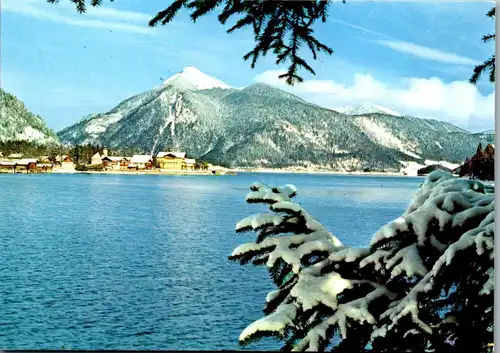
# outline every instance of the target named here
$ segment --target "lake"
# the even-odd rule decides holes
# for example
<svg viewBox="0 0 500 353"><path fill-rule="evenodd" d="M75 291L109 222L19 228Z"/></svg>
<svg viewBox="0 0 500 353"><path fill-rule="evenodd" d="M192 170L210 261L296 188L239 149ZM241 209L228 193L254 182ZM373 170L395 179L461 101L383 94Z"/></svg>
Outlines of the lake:
<svg viewBox="0 0 500 353"><path fill-rule="evenodd" d="M227 257L237 245L254 240L254 233L236 234L234 230L237 221L252 214L266 211L266 206L245 204L245 197L252 182L260 181L274 185L294 184L298 190L297 201L345 244L364 247L376 230L402 213L424 179L411 177L241 173L237 176L180 176L69 174L24 175L0 174L0 242L2 250L0 260L0 349L64 349L92 350L97 349L188 350L239 350L238 335L249 323L261 317L266 294L274 288L264 267L244 266L227 261ZM277 350L281 344L272 339L267 339L246 348L252 350Z"/></svg>

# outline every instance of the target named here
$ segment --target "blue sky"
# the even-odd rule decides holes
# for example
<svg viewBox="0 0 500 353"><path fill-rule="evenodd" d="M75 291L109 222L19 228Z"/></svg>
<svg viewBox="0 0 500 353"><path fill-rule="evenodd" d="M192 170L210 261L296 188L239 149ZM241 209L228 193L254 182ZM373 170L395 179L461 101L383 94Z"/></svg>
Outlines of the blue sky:
<svg viewBox="0 0 500 353"><path fill-rule="evenodd" d="M401 113L448 121L473 131L494 128L494 87L484 80L476 87L466 83L475 64L488 58L494 52L494 46L480 42L481 35L494 31L494 22L485 16L493 2L351 1L332 4L328 22L316 25L317 37L336 51L332 56L322 55L319 60L310 62L316 72L316 77L303 72L306 83L289 88L275 78L284 69L275 65L273 56L262 58L254 70L241 58L254 45L251 32L227 34L213 14L192 23L185 11L171 24L154 28L147 27L148 20L170 2L162 0L116 0L82 15L78 14L69 0L63 0L56 6L40 0L2 0L1 63L1 87L19 97L30 110L42 116L51 128L58 130L91 113L105 112L125 98L150 89L187 66L192 66L235 87L242 87L258 81L269 83L297 94L313 102L332 108L365 102L384 105Z"/></svg>

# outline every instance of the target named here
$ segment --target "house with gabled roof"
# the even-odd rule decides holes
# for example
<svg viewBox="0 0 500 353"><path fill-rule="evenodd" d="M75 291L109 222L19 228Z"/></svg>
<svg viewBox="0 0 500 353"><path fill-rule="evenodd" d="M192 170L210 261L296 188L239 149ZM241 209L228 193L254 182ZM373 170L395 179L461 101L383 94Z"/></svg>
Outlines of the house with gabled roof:
<svg viewBox="0 0 500 353"><path fill-rule="evenodd" d="M104 167L110 169L115 170L126 169L131 161L130 162L130 158L121 156L105 156L103 157L102 158L102 163Z"/></svg>
<svg viewBox="0 0 500 353"><path fill-rule="evenodd" d="M128 165L128 169L137 169L135 170L144 169L152 169L153 163L153 156L151 155L133 155L130 162Z"/></svg>
<svg viewBox="0 0 500 353"><path fill-rule="evenodd" d="M186 158L185 161L185 169L189 170L193 170L195 169L196 161L195 159Z"/></svg>
<svg viewBox="0 0 500 353"><path fill-rule="evenodd" d="M64 158L61 163L61 169L65 171L75 171L75 166L76 166L72 159L70 155L65 155Z"/></svg>
<svg viewBox="0 0 500 353"><path fill-rule="evenodd" d="M156 161L160 169L171 170L181 170L186 169L186 152L174 152L168 151L166 152L159 152L156 156Z"/></svg>
<svg viewBox="0 0 500 353"><path fill-rule="evenodd" d="M99 152L96 152L91 158L91 165L98 165L102 164L102 158Z"/></svg>

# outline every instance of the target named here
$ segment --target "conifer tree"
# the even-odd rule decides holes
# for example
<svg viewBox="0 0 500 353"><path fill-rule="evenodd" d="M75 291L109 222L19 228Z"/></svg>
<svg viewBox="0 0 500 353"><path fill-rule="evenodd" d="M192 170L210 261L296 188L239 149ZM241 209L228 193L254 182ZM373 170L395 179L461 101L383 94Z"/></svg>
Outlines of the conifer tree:
<svg viewBox="0 0 500 353"><path fill-rule="evenodd" d="M271 212L258 214L244 219L237 224L236 232L256 231L256 241L244 244L235 249L229 258L242 264L266 265L273 281L277 288L267 295L264 311L265 316L246 327L239 338L241 344L246 345L265 336L273 336L283 341L283 350L322 351L333 345L333 352L491 352L493 339L494 239L494 196L492 188L477 181L460 179L438 169L428 176L406 211L398 218L380 229L364 249L346 246L310 215L298 204L292 201L297 192L294 186L270 187L261 183L253 184L246 199L249 203L268 204Z"/></svg>
<svg viewBox="0 0 500 353"><path fill-rule="evenodd" d="M495 55L493 54L490 58L486 60L481 64L477 65L474 69L473 74L470 79L469 82L475 85L484 72L489 72L489 82L494 84L495 80ZM482 42L487 43L495 40L495 34L493 33L482 36ZM486 15L486 16L494 20L495 14L495 7L491 8Z"/></svg>
<svg viewBox="0 0 500 353"><path fill-rule="evenodd" d="M461 177L469 174L469 167L470 161L468 157L465 160L465 161L461 167L460 165L459 176Z"/></svg>
<svg viewBox="0 0 500 353"><path fill-rule="evenodd" d="M476 154L479 154L483 152L483 149L482 144L480 141L476 150Z"/></svg>

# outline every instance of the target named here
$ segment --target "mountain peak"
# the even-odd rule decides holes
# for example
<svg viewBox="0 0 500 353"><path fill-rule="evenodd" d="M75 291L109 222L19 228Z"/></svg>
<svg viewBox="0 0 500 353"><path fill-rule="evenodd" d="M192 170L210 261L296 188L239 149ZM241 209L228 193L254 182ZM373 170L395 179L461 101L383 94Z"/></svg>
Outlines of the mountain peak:
<svg viewBox="0 0 500 353"><path fill-rule="evenodd" d="M214 77L208 75L193 66L186 66L181 72L174 75L163 82L161 86L171 85L175 85L180 86L187 89L194 90L201 90L215 88L225 88L223 89L231 88L230 86Z"/></svg>
<svg viewBox="0 0 500 353"><path fill-rule="evenodd" d="M332 109L334 110L347 115L357 115L375 113L387 114L395 116L401 116L401 114L391 109L378 105L367 102L364 102L360 104L355 106L346 106Z"/></svg>

